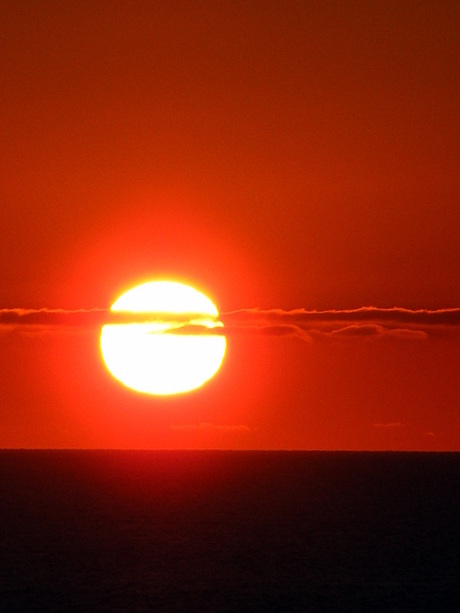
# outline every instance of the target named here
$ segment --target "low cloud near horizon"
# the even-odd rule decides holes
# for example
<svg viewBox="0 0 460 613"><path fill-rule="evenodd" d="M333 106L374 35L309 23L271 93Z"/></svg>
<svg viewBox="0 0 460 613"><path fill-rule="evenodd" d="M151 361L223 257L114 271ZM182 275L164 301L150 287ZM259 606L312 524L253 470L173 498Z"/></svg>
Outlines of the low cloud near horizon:
<svg viewBox="0 0 460 613"><path fill-rule="evenodd" d="M450 308L434 310L422 309L409 309L400 307L384 308L371 306L355 309L331 310L318 311L300 308L292 310L251 308L221 313L219 317L225 328L208 329L193 322L201 316L194 314L174 315L174 322L180 324L174 331L175 334L221 334L224 330L225 336L242 335L286 336L297 337L308 342L329 339L403 338L411 340L424 340L430 335L438 335L450 330L460 329L460 308ZM90 328L112 323L123 323L152 321L152 315L147 313L117 313L101 308L72 310L56 309L16 309L0 309L0 325L6 330L48 331L58 328ZM169 314L155 314L155 320L167 321L172 319Z"/></svg>

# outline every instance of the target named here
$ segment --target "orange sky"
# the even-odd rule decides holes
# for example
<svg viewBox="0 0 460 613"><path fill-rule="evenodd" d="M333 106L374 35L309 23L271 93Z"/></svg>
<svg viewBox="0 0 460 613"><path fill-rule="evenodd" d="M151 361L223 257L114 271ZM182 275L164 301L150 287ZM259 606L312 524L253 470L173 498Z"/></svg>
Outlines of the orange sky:
<svg viewBox="0 0 460 613"><path fill-rule="evenodd" d="M454 2L305 2L301 1L229 2L59 2L18 0L0 5L1 145L0 209L2 280L0 310L8 308L74 309L108 307L121 292L141 281L164 275L190 282L209 294L223 312L252 308L342 311L370 306L436 310L460 307L459 40L460 7ZM247 334L229 334L227 358L218 377L197 392L165 400L131 393L110 377L100 360L97 328L2 326L1 369L0 447L247 448L355 449L460 449L459 325L395 321L389 326L405 333L388 332L388 322L359 319L328 328L323 324L296 331L264 326Z"/></svg>

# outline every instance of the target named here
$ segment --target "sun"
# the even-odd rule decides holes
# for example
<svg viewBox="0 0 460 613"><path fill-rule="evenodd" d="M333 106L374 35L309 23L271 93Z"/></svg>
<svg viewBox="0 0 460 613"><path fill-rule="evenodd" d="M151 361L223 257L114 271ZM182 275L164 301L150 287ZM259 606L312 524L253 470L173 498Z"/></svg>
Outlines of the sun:
<svg viewBox="0 0 460 613"><path fill-rule="evenodd" d="M109 372L124 385L138 392L157 395L169 395L183 393L196 389L213 377L220 367L226 351L226 338L219 330L224 327L218 320L218 310L214 303L205 295L191 286L173 281L151 281L132 288L120 296L111 307L112 312L126 313L128 323L107 324L102 327L100 341L102 355ZM147 321L140 323L129 323L129 314L147 314Z"/></svg>

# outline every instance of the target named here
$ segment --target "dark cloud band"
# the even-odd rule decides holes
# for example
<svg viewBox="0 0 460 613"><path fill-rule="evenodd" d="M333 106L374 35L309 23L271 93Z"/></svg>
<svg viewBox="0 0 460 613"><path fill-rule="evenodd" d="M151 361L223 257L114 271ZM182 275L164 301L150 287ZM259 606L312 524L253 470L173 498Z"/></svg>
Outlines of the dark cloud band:
<svg viewBox="0 0 460 613"><path fill-rule="evenodd" d="M100 326L113 323L142 323L154 321L190 322L203 316L191 313L172 315L168 313L157 313L153 315L148 313L121 313L113 312L108 309L101 309L97 308L91 309L68 310L62 309L25 309L17 308L13 309L0 309L0 325L21 326Z"/></svg>
<svg viewBox="0 0 460 613"><path fill-rule="evenodd" d="M244 309L230 312L222 315L223 321L229 323L235 322L242 323L250 323L256 321L291 323L297 325L309 323L360 322L369 322L380 323L385 322L397 324L405 323L439 325L460 325L460 308L450 308L434 310L420 309L410 309L398 307L388 308L381 308L370 306L355 309L333 310L327 310L321 311L301 309L288 310L276 309Z"/></svg>
<svg viewBox="0 0 460 613"><path fill-rule="evenodd" d="M372 306L353 309L320 311L301 309L290 310L253 308L221 313L218 319L224 324L225 336L238 335L295 336L310 341L320 338L361 338L389 336L412 339L422 339L434 331L452 329L460 326L460 308L450 308L434 310L423 309L391 308L380 308ZM174 322L181 325L173 331L177 334L222 334L224 330L220 327L208 329L199 324L200 315L190 313L175 315L158 313L153 315L148 313L116 313L106 309L82 309L76 310L54 309L17 309L0 309L0 325L11 328L36 327L43 329L52 329L59 326L76 327L99 327L105 324L116 323L138 323L156 321Z"/></svg>
<svg viewBox="0 0 460 613"><path fill-rule="evenodd" d="M398 307L390 308L380 308L371 306L352 309L319 311L302 309L287 310L277 309L244 309L223 314L221 318L225 326L226 332L233 327L241 331L255 330L263 334L296 336L308 341L330 339L374 338L379 337L421 340L432 334L437 334L460 327L460 308L451 308L434 310L422 309L410 309Z"/></svg>

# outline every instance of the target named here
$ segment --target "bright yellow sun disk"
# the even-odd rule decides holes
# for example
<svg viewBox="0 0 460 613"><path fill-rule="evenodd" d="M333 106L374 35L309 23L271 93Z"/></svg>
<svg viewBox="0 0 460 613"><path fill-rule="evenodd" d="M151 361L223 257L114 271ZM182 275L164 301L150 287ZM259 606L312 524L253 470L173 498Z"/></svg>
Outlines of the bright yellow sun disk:
<svg viewBox="0 0 460 613"><path fill-rule="evenodd" d="M226 348L226 338L222 335L201 333L197 334L181 333L181 327L191 325L208 329L224 326L217 320L218 310L212 301L200 292L189 286L179 283L167 281L158 281L142 284L121 295L111 307L111 311L156 314L160 320L143 323L110 324L103 326L100 339L102 355L110 372L127 387L143 393L166 395L190 391L202 385L216 373L222 362ZM189 320L184 316L194 314Z"/></svg>

